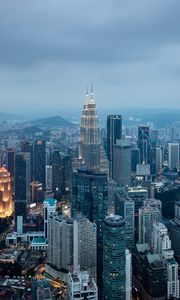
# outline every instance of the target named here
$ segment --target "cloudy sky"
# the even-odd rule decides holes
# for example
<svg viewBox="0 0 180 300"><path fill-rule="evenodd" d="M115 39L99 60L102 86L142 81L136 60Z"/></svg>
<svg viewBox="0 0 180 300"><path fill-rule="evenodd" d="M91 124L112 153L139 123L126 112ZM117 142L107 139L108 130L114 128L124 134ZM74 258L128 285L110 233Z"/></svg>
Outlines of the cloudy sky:
<svg viewBox="0 0 180 300"><path fill-rule="evenodd" d="M180 108L180 0L174 0L70 0L0 0L0 111L9 112L32 112L36 110L53 111L66 109L81 108L85 98L86 86L92 82L94 86L94 96L99 110L103 108L140 107L163 107Z"/></svg>

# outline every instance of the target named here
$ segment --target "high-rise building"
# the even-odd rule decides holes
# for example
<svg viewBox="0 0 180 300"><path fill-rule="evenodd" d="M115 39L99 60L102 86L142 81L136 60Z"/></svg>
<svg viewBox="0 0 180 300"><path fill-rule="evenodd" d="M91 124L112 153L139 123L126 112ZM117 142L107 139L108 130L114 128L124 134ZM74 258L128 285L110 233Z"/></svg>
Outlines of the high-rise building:
<svg viewBox="0 0 180 300"><path fill-rule="evenodd" d="M57 200L56 200L53 198L48 198L44 200L44 207L43 205L44 213L44 235L45 239L47 239L48 229L48 219L50 216L51 215L55 214L56 210L56 208Z"/></svg>
<svg viewBox="0 0 180 300"><path fill-rule="evenodd" d="M168 146L168 155L169 169L172 170L177 169L175 170L179 171L179 143L169 143Z"/></svg>
<svg viewBox="0 0 180 300"><path fill-rule="evenodd" d="M8 148L6 152L6 165L7 169L9 172L11 177L14 177L15 163L15 149L13 148Z"/></svg>
<svg viewBox="0 0 180 300"><path fill-rule="evenodd" d="M85 300L83 299L90 300L97 300L98 298L98 291L97 286L94 280L90 278L88 272L78 272L70 273L69 271L68 275L67 284L67 300L75 300L73 299L80 300Z"/></svg>
<svg viewBox="0 0 180 300"><path fill-rule="evenodd" d="M87 169L92 171L95 172L99 172L100 168L100 132L99 128L98 117L96 109L96 105L94 100L92 90L90 96L87 95L87 98L83 108L81 120L80 135L80 157L87 168Z"/></svg>
<svg viewBox="0 0 180 300"><path fill-rule="evenodd" d="M1 167L0 170L0 218L10 217L13 211L13 204L12 187L10 173L3 167Z"/></svg>
<svg viewBox="0 0 180 300"><path fill-rule="evenodd" d="M131 170L132 172L136 172L136 167L140 162L140 152L139 148L132 148L131 151Z"/></svg>
<svg viewBox="0 0 180 300"><path fill-rule="evenodd" d="M161 147L156 147L156 173L158 174L160 171L162 167L163 157L163 152Z"/></svg>
<svg viewBox="0 0 180 300"><path fill-rule="evenodd" d="M33 144L31 142L27 141L23 141L21 145L21 151L23 152L30 153L31 165L31 181L33 181L34 177L34 155Z"/></svg>
<svg viewBox="0 0 180 300"><path fill-rule="evenodd" d="M167 229L164 224L160 223L158 223L153 225L153 250L157 253L162 255L167 272L167 298L170 299L170 297L175 297L175 299L179 299L179 288L178 269L178 264L174 257L174 252L171 248L171 240L169 239L169 235Z"/></svg>
<svg viewBox="0 0 180 300"><path fill-rule="evenodd" d="M143 201L148 198L148 190L144 188L140 187L129 187L127 191L128 195L134 202L134 216L135 214L134 221L135 228L134 235L134 239L135 243L137 243L139 239L139 210L143 205Z"/></svg>
<svg viewBox="0 0 180 300"><path fill-rule="evenodd" d="M142 125L138 127L138 145L140 152L140 163L143 164L143 163L148 164L149 162L149 147L150 131L149 126L145 125Z"/></svg>
<svg viewBox="0 0 180 300"><path fill-rule="evenodd" d="M115 191L115 214L117 215L121 215L124 219L125 223L126 243L126 248L128 248L132 253L132 251L134 247L134 202L127 194L122 188L117 188Z"/></svg>
<svg viewBox="0 0 180 300"><path fill-rule="evenodd" d="M72 170L71 159L69 155L66 155L58 150L55 150L52 154L52 173L53 193L54 191L56 197L59 197L60 195L64 195L68 193L70 193L71 189L72 173Z"/></svg>
<svg viewBox="0 0 180 300"><path fill-rule="evenodd" d="M48 262L58 270L63 273L61 279L66 281L67 271L77 271L79 267L80 271L88 271L91 278L96 278L96 250L97 244L96 235L97 233L96 228L96 224L91 222L85 217L81 215L77 215L72 218L66 218L62 216L50 215L48 219L48 224L47 229L48 235Z"/></svg>
<svg viewBox="0 0 180 300"><path fill-rule="evenodd" d="M126 295L125 299L127 300L131 300L132 298L132 257L130 252L127 248L126 251Z"/></svg>
<svg viewBox="0 0 180 300"><path fill-rule="evenodd" d="M103 267L103 282L104 300L113 300L117 299L121 300L125 300L126 292L126 273L125 268L126 264L125 261L126 257L125 238L125 222L121 216L114 215L110 215L105 218L104 223L104 244Z"/></svg>
<svg viewBox="0 0 180 300"><path fill-rule="evenodd" d="M53 182L52 177L52 165L46 165L46 191L52 191Z"/></svg>
<svg viewBox="0 0 180 300"><path fill-rule="evenodd" d="M42 183L37 181L32 181L31 184L31 202L34 203L42 203L44 199L44 195L43 190Z"/></svg>
<svg viewBox="0 0 180 300"><path fill-rule="evenodd" d="M114 144L115 146L117 140L121 140L122 138L122 116L120 115L108 115L107 120L107 157L109 161L109 172L110 178L112 178L113 170L113 152Z"/></svg>
<svg viewBox="0 0 180 300"><path fill-rule="evenodd" d="M179 263L180 261L180 203L178 200L175 205L175 216L174 220L171 221L170 230L170 236L172 244L172 248L174 251L176 257Z"/></svg>
<svg viewBox="0 0 180 300"><path fill-rule="evenodd" d="M114 145L113 150L113 180L120 186L131 185L131 145L128 141L124 140L116 140L116 145Z"/></svg>
<svg viewBox="0 0 180 300"><path fill-rule="evenodd" d="M34 180L37 181L41 182L43 185L43 190L45 190L46 176L46 146L45 141L43 141L39 140L35 142L34 147Z"/></svg>
<svg viewBox="0 0 180 300"><path fill-rule="evenodd" d="M155 223L157 223L161 221L161 211L156 207L147 206L143 206L143 207L139 209L139 243L142 244L149 243L151 246L153 235L152 237L153 225Z"/></svg>
<svg viewBox="0 0 180 300"><path fill-rule="evenodd" d="M99 295L101 295L102 287L102 281L103 259L103 225L104 219L107 214L108 194L108 185L107 174L96 174L92 172L88 171L78 170L73 171L72 184L72 213L80 211L91 221L96 223L97 227L97 263L98 285Z"/></svg>
<svg viewBox="0 0 180 300"><path fill-rule="evenodd" d="M15 220L17 230L18 228L18 223L20 224L19 226L21 227L20 232L22 229L22 225L27 215L27 205L30 204L30 192L31 172L31 167L30 163L31 159L30 157L30 153L26 153L20 152L21 153L16 153L15 160Z"/></svg>

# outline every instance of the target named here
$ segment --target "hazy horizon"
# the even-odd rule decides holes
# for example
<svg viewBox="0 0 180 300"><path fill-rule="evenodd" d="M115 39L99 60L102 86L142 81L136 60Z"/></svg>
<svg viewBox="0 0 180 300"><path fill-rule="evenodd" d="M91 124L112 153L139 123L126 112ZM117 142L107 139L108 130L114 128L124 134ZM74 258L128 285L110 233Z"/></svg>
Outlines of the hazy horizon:
<svg viewBox="0 0 180 300"><path fill-rule="evenodd" d="M0 55L0 100L1 106L0 111L26 114L41 111L81 109L85 100L86 86L94 84L94 96L98 110L106 108L136 107L169 108L180 109L180 94L179 90L180 74L180 36L179 32L180 24L179 12L180 8L180 0L174 0L145 1L141 0L133 1L112 0L86 1L78 0L73 2L55 0L39 1L31 0L2 0L0 12L0 36L1 40Z"/></svg>

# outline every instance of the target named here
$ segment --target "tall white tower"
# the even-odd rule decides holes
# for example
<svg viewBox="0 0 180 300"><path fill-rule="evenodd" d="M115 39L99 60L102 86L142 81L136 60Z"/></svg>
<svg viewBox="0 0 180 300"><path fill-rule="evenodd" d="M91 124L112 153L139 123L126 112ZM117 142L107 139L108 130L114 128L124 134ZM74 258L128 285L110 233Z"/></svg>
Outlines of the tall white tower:
<svg viewBox="0 0 180 300"><path fill-rule="evenodd" d="M91 93L89 97L88 93L87 91L86 101L83 107L81 120L80 137L80 157L83 161L84 165L88 168L87 169L92 171L96 173L98 173L100 168L100 134L98 118L95 101L94 102L92 87L91 89Z"/></svg>

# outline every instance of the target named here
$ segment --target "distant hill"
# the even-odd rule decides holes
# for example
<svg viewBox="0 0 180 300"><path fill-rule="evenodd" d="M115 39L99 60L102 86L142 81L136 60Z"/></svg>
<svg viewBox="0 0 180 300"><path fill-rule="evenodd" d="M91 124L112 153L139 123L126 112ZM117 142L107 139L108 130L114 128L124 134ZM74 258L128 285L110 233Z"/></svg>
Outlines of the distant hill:
<svg viewBox="0 0 180 300"><path fill-rule="evenodd" d="M171 113L166 112L165 113L161 113L153 114L154 115L149 114L141 116L141 120L144 121L148 121L153 122L155 127L160 128L166 127L167 124L171 124L173 123L180 122L180 114L179 112L175 113L169 112Z"/></svg>
<svg viewBox="0 0 180 300"><path fill-rule="evenodd" d="M71 127L76 126L76 125L72 123L60 116L52 116L54 117L50 117L38 119L31 121L29 122L35 126L40 127Z"/></svg>
<svg viewBox="0 0 180 300"><path fill-rule="evenodd" d="M18 120L20 117L19 116L8 113L6 113L0 112L0 122L13 121Z"/></svg>

